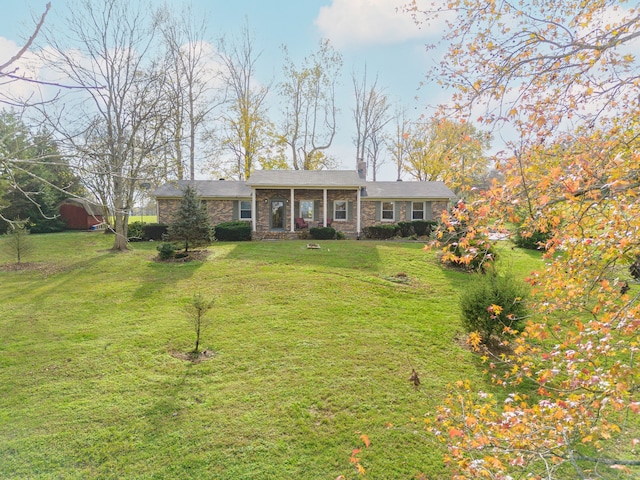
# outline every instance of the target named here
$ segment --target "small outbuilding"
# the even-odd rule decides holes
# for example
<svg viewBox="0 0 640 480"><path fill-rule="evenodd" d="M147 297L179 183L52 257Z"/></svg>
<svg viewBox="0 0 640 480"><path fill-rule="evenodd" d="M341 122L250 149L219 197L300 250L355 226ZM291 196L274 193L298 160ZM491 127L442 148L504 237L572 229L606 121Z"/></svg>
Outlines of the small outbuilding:
<svg viewBox="0 0 640 480"><path fill-rule="evenodd" d="M104 220L101 206L83 198L68 198L59 205L59 212L61 217L66 223L66 228L74 230L89 230L96 225L103 224Z"/></svg>

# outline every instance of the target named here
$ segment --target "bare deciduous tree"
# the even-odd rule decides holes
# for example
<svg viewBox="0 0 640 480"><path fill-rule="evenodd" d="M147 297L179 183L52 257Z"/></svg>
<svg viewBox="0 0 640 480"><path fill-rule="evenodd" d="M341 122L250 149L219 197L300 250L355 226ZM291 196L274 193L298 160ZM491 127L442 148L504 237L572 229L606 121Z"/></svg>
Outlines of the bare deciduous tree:
<svg viewBox="0 0 640 480"><path fill-rule="evenodd" d="M284 69L285 80L278 86L285 103L282 137L291 150L293 168L297 170L311 170L331 166L332 162L324 153L332 144L336 131L336 117L338 110L335 103L335 89L342 65L342 56L332 48L328 40L322 40L318 51L304 59L301 66L297 67L289 57L286 46L284 50L286 58Z"/></svg>
<svg viewBox="0 0 640 480"><path fill-rule="evenodd" d="M82 0L71 8L64 27L48 30L47 39L51 46L43 58L50 62L50 66L74 84L85 88L83 94L62 95L57 110L47 107L40 109L48 125L55 130L65 149L75 156L78 167L85 177L94 181L88 183L97 197L110 207L113 216L115 233L114 250L127 250L128 216L141 181L150 173L152 158L162 144L162 135L168 112L161 94L166 77L160 62L155 56L158 25L150 5L143 3L133 5L124 0L107 0L97 3L90 0Z"/></svg>
<svg viewBox="0 0 640 480"><path fill-rule="evenodd" d="M217 74L211 67L213 60L213 51L205 41L207 34L205 20L197 20L190 5L181 13L170 12L167 8L161 10L161 29L164 42L167 80L164 84L165 90L164 98L169 112L167 133L170 138L168 151L178 180L185 177L185 150L188 155L189 176L192 181L195 177L196 151L198 132L203 127L208 115L217 105L214 92L214 84Z"/></svg>
<svg viewBox="0 0 640 480"><path fill-rule="evenodd" d="M232 154L233 163L229 171L232 176L242 180L247 179L256 166L269 156L272 140L273 127L268 117L266 102L271 86L257 84L255 77L256 63L260 57L260 53L255 53L254 44L246 23L239 38L227 44L223 39L220 43L220 57L225 68L222 77L227 93L227 108L222 117L222 133L219 140L222 151Z"/></svg>
<svg viewBox="0 0 640 480"><path fill-rule="evenodd" d="M374 181L376 180L377 172L382 163L380 156L381 147L384 142L384 129L391 120L388 110L390 105L387 96L377 86L377 77L371 86L367 85L367 71L366 67L361 81L357 80L355 72L352 76L356 104L353 111L356 128L356 135L354 139L356 147L356 161L365 161Z"/></svg>
<svg viewBox="0 0 640 480"><path fill-rule="evenodd" d="M411 131L412 125L411 121L407 118L406 111L402 109L395 114L395 124L392 132L387 134L386 143L387 149L395 166L397 176L396 180L400 181L408 158L410 154L412 133Z"/></svg>

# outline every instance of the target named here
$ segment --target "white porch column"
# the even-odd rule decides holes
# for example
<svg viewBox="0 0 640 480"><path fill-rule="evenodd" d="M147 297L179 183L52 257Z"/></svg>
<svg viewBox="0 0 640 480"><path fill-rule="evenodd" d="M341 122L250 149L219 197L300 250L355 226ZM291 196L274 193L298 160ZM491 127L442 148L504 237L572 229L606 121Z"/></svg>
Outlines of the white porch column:
<svg viewBox="0 0 640 480"><path fill-rule="evenodd" d="M357 192L357 212L356 210L357 217L357 234L358 238L360 237L361 229L361 189L362 188L358 187Z"/></svg>
<svg viewBox="0 0 640 480"><path fill-rule="evenodd" d="M256 190L252 188L251 197L251 201L252 207L251 205L252 225L252 231L256 233L257 223L257 211L256 194Z"/></svg>
<svg viewBox="0 0 640 480"><path fill-rule="evenodd" d="M291 188L290 191L290 210L289 208L290 214L290 231L293 232L295 231L295 225L294 221L295 211L295 207L294 198L295 200L294 192L294 188Z"/></svg>
<svg viewBox="0 0 640 480"><path fill-rule="evenodd" d="M323 189L323 226L326 227L327 225L327 188Z"/></svg>

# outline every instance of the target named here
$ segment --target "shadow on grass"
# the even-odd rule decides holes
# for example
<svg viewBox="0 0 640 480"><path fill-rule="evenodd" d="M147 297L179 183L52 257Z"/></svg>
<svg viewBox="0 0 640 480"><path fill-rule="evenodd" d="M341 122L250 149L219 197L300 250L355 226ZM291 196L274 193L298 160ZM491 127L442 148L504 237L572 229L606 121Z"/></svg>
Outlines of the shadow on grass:
<svg viewBox="0 0 640 480"><path fill-rule="evenodd" d="M185 362L183 372L171 378L171 381L165 383L161 390L163 394L155 396L156 401L145 411L145 418L149 419L149 424L156 432L164 429L168 426L168 422L179 415L180 411L184 408L184 402L179 398L186 385L190 370L194 366Z"/></svg>
<svg viewBox="0 0 640 480"><path fill-rule="evenodd" d="M53 294L57 292L72 291L76 288L72 285L76 280L76 272L93 269L107 261L116 254L104 251L93 257L86 259L64 266L58 268L53 274L46 276L46 281L41 282L35 289L33 284L27 282L22 289L22 294L31 296L31 300L36 306L40 304ZM39 270L33 270L36 274L40 275ZM21 290L18 290L19 295Z"/></svg>
<svg viewBox="0 0 640 480"><path fill-rule="evenodd" d="M157 296L159 292L175 287L176 284L193 276L203 265L204 261L197 260L181 263L173 263L157 262L152 260L148 262L140 285L133 293L132 297L135 299L143 299L152 296Z"/></svg>
<svg viewBox="0 0 640 480"><path fill-rule="evenodd" d="M253 261L258 265L263 264L301 266L313 266L340 269L369 270L374 271L378 269L380 264L380 258L376 249L369 242L359 242L346 240L342 241L335 241L327 240L323 241L311 240L307 241L293 240L280 241L245 242L237 243L233 249L226 254L226 258L238 261ZM307 244L315 244L321 248L307 248Z"/></svg>

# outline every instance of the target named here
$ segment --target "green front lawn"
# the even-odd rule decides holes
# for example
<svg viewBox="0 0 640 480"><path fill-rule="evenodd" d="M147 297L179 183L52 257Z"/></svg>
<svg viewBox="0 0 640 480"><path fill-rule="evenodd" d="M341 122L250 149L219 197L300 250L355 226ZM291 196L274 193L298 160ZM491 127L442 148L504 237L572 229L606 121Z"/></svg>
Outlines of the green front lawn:
<svg viewBox="0 0 640 480"><path fill-rule="evenodd" d="M230 243L214 244L205 262L165 264L155 262L157 243L136 243L128 254L110 253L113 237L100 233L75 232L30 237L37 247L24 261L33 263L28 270L13 270L4 241L0 244L0 478L118 478L333 479L358 477L349 459L354 448L363 448L358 455L369 479L415 478L421 472L431 479L446 478L441 448L422 428L422 418L443 400L445 384L466 377L480 385L487 380L477 359L460 345L459 293L471 277L441 268L433 253L424 253L420 243L324 241L320 250L307 249L303 241ZM199 364L182 360L171 354L192 349L195 336L184 309L196 291L215 299L211 327L204 332L202 345L215 354ZM505 248L510 263L523 276L539 264L538 257ZM412 367L420 374L421 386L417 390L409 380ZM362 433L372 441L365 449Z"/></svg>

